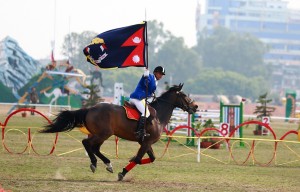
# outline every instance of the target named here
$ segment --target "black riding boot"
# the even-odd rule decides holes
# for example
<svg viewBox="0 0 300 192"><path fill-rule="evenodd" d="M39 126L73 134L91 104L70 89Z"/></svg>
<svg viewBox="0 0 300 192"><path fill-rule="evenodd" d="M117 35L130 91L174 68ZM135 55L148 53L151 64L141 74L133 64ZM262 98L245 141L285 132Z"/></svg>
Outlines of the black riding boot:
<svg viewBox="0 0 300 192"><path fill-rule="evenodd" d="M141 142L143 141L145 136L148 137L146 136L150 136L150 135L146 133L145 128L146 117L142 116L141 116L139 120L137 128L135 134L136 132L136 135L137 139Z"/></svg>

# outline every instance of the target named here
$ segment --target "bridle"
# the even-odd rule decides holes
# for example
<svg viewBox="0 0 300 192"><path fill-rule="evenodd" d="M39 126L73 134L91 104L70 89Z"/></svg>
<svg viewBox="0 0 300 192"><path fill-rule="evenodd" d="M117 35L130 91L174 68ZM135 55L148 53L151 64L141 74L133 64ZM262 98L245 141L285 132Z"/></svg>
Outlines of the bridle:
<svg viewBox="0 0 300 192"><path fill-rule="evenodd" d="M177 96L176 101L179 97L180 101L178 102L181 104L176 107L182 108L184 111L190 112L188 111L192 110L193 112L193 108L189 107L191 106L189 105L195 101L191 99L192 100L188 101L182 97L184 97L187 95L185 95L181 92L177 92L176 94Z"/></svg>

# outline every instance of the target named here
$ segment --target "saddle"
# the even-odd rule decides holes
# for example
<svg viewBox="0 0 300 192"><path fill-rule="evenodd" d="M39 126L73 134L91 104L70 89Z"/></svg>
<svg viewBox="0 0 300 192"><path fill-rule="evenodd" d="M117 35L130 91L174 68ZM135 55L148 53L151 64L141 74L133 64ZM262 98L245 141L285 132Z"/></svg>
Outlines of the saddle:
<svg viewBox="0 0 300 192"><path fill-rule="evenodd" d="M129 102L125 101L123 107L125 110L127 118L129 119L138 121L140 118L141 113L138 110L135 106L135 105L130 104ZM152 107L149 105L148 104L148 109L150 113L150 116L154 117L152 118L156 117L156 110Z"/></svg>

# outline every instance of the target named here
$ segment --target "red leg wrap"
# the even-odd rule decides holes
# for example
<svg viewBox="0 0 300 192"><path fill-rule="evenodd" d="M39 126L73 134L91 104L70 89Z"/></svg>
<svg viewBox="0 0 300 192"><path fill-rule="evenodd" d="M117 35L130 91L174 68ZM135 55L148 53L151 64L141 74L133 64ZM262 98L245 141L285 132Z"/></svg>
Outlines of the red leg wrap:
<svg viewBox="0 0 300 192"><path fill-rule="evenodd" d="M133 168L135 167L136 163L134 162L130 162L125 168L128 172Z"/></svg>
<svg viewBox="0 0 300 192"><path fill-rule="evenodd" d="M149 158L145 158L147 159L142 159L141 162L141 164L147 164L151 163L151 159Z"/></svg>

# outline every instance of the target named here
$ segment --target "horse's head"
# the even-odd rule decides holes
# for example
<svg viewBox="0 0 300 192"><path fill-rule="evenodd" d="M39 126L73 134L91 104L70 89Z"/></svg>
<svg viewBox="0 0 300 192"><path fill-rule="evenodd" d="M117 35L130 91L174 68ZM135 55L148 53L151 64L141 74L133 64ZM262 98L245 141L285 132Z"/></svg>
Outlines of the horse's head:
<svg viewBox="0 0 300 192"><path fill-rule="evenodd" d="M183 86L183 84L179 84L172 87L167 91L171 93L172 93L174 100L174 106L180 108L185 111L191 114L196 112L198 105L189 97L182 91L181 90Z"/></svg>

